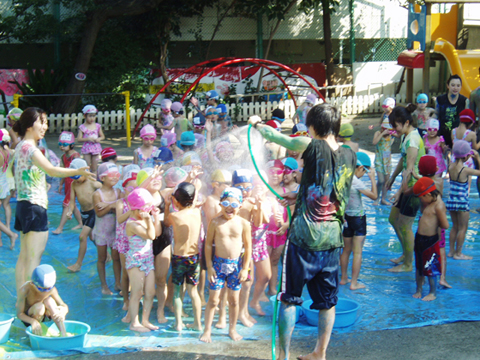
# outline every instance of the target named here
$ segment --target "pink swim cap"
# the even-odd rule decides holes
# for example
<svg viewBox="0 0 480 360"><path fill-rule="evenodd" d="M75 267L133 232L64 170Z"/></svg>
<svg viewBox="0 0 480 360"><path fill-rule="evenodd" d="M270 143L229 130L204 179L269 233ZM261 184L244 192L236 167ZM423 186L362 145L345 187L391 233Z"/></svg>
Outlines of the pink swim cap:
<svg viewBox="0 0 480 360"><path fill-rule="evenodd" d="M162 110L170 110L172 105L172 101L169 99L163 99L161 102L161 106Z"/></svg>
<svg viewBox="0 0 480 360"><path fill-rule="evenodd" d="M185 181L188 175L188 174L184 169L177 167L173 167L169 169L164 173L164 178L166 186L170 188L174 187L178 184Z"/></svg>
<svg viewBox="0 0 480 360"><path fill-rule="evenodd" d="M152 204L154 200L153 197L149 191L145 189L141 188L137 188L131 192L127 198L128 201L130 205L131 210L136 210L144 208L147 204Z"/></svg>
<svg viewBox="0 0 480 360"><path fill-rule="evenodd" d="M156 130L152 125L148 124L143 127L142 128L140 132L140 136L142 139L146 136L152 136L156 138L157 135Z"/></svg>

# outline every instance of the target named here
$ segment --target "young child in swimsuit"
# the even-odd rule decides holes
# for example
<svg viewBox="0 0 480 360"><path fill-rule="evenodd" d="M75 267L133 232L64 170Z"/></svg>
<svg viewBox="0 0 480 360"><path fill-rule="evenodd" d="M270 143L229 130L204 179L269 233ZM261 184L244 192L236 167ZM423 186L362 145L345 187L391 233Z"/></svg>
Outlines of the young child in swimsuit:
<svg viewBox="0 0 480 360"><path fill-rule="evenodd" d="M121 291L121 267L120 258L117 250L113 248L115 239L116 215L116 202L122 196L121 192L113 188L115 184L119 181L120 175L115 164L109 163L102 163L98 169L98 177L102 183L102 187L93 193L93 199L95 214L95 225L92 232L92 238L96 245L98 258L97 259L97 269L101 285L102 294L109 295L113 295L106 282L105 267L107 256L108 248L111 248L111 253L115 278L115 291Z"/></svg>
<svg viewBox="0 0 480 360"><path fill-rule="evenodd" d="M428 279L430 288L429 294L422 299L424 301L432 301L436 299L436 280L441 271L440 250L439 243L438 228L447 229L449 225L446 214L446 208L437 189L433 180L428 177L423 177L417 181L413 187L414 194L419 197L421 203L422 215L419 220L417 232L415 236L415 243L414 247L415 255L416 279L416 291L413 295L414 298L421 298L425 275Z"/></svg>
<svg viewBox="0 0 480 360"><path fill-rule="evenodd" d="M129 306L129 312L131 317L130 330L141 332L148 332L159 328L150 323L149 319L155 294L155 282L152 246L152 241L161 234L161 229L158 208L153 205L153 196L145 189L139 188L132 191L127 198L131 212L129 219L126 226L126 233L129 243L129 249L126 255L126 267L129 276L131 287L131 292ZM142 295L144 298L142 316L142 321L140 324L138 315L139 311L139 305Z"/></svg>
<svg viewBox="0 0 480 360"><path fill-rule="evenodd" d="M141 169L146 168L154 168L154 158L157 154L158 149L156 146L152 146L157 136L155 128L151 125L147 124L142 128L140 132L140 136L143 141L143 145L134 151L134 158L133 163L139 165Z"/></svg>
<svg viewBox="0 0 480 360"><path fill-rule="evenodd" d="M77 138L78 142L83 144L81 152L88 165L93 173L97 173L98 155L100 155L102 148L100 143L105 139L101 126L101 125L95 122L98 111L94 105L86 105L82 111L85 117L85 123L79 126L79 130Z"/></svg>
<svg viewBox="0 0 480 360"><path fill-rule="evenodd" d="M203 327L201 323L201 301L197 289L200 270L199 253L198 245L201 228L201 210L195 206L198 183L197 181L195 187L192 183L181 182L175 189L170 197L165 199L165 218L164 222L165 226L173 226L174 242L174 248L172 258L172 281L174 285L174 293L173 298L176 322L175 327L178 332L182 331L184 327L182 319L182 314L183 304L181 290L185 281L189 295L192 300L192 304L194 315L194 323L186 327L201 331ZM174 213L170 213L170 206L171 202L178 211Z"/></svg>
<svg viewBox="0 0 480 360"><path fill-rule="evenodd" d="M221 215L213 219L208 228L205 251L210 285L209 298L205 313L205 330L199 340L207 343L211 342L211 331L215 309L218 304L220 292L226 283L228 289L229 315L229 335L233 341L237 341L243 338L236 330L236 326L239 310L239 292L243 282L248 279L248 267L242 264L250 264L252 248L251 243L251 227L249 222L238 215L243 201L243 197L240 190L235 188L226 188L220 199L222 210ZM215 255L212 262L212 246L215 242ZM241 256L242 246L245 250L243 260Z"/></svg>
<svg viewBox="0 0 480 360"><path fill-rule="evenodd" d="M52 266L44 264L35 268L31 276L31 280L26 282L19 290L17 296L16 308L17 316L27 327L31 325L31 332L36 335L42 336L42 328L40 324L46 319L50 319L54 321L60 332L61 336L67 336L64 323L65 317L69 310L67 305L62 300L55 286L56 280L56 273Z"/></svg>
<svg viewBox="0 0 480 360"><path fill-rule="evenodd" d="M387 200L388 189L387 189L386 185L388 181L392 170L391 167L391 148L395 140L394 134L396 134L389 122L388 117L381 123L381 129L374 134L372 144L376 146L375 151L375 168L377 175L377 189L381 191L381 205L391 205ZM380 197L372 204L374 205L378 205L380 201Z"/></svg>
<svg viewBox="0 0 480 360"><path fill-rule="evenodd" d="M447 171L447 167L443 155L447 148L443 136L438 134L440 128L440 124L438 120L432 118L427 120L426 127L426 132L423 137L425 148L426 153L435 157L437 169L436 174L437 177L442 178L443 172Z"/></svg>
<svg viewBox="0 0 480 360"><path fill-rule="evenodd" d="M95 224L95 214L93 200L93 193L103 185L100 182L91 180L84 176L75 176L71 185L69 208L66 216L71 219L76 198L80 205L82 222L83 226L79 238L80 243L79 246L78 257L76 263L66 268L71 272L77 272L81 270L82 265L87 249L87 238L90 237ZM88 166L85 160L78 158L71 161L69 168L77 169Z"/></svg>
<svg viewBox="0 0 480 360"><path fill-rule="evenodd" d="M73 160L80 157L80 154L74 150L75 137L72 132L63 131L59 137L59 146L61 151L64 152L61 159L61 166L67 168L68 168ZM73 179L69 178L61 178L58 192L61 193L64 183L65 195L63 203L63 210L58 228L51 233L57 235L62 233L63 228L67 221L67 213L69 209L71 186ZM83 225L82 225L80 213L75 203L73 213L79 224L71 229L72 230L80 229Z"/></svg>

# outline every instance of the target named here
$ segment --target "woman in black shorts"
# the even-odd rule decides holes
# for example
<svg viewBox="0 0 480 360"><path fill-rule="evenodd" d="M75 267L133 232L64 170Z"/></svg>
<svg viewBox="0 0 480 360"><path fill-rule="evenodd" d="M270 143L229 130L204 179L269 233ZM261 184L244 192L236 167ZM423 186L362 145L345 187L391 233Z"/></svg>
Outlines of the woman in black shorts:
<svg viewBox="0 0 480 360"><path fill-rule="evenodd" d="M43 138L48 128L48 121L45 111L32 107L24 110L18 121L14 123L13 129L23 140L16 146L15 161L15 179L17 191L17 200L15 224L15 230L20 231L20 254L16 266L16 285L17 291L30 277L33 271L39 264L48 239L48 225L47 210L48 204L46 174L52 177L90 176L95 181L93 174L88 171L88 167L77 169L54 167L45 157L37 146L38 141Z"/></svg>

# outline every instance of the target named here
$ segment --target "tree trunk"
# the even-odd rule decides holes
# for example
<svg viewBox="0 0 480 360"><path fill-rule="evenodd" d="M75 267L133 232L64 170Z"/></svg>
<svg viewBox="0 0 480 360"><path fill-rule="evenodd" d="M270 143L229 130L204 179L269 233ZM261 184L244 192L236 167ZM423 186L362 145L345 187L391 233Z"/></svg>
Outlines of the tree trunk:
<svg viewBox="0 0 480 360"><path fill-rule="evenodd" d="M221 16L217 23L215 28L212 34L205 56L206 61L209 57L211 46L216 35L221 26L221 24L229 12L233 9L235 4L236 4L237 0L232 0L232 1L230 5Z"/></svg>
<svg viewBox="0 0 480 360"><path fill-rule="evenodd" d="M171 22L166 22L158 34L158 38L160 45L160 51L159 64L162 77L165 85L169 81L168 76L166 70L166 62L168 54L168 45L170 40L169 36L171 28ZM166 92L170 91L167 87Z"/></svg>
<svg viewBox="0 0 480 360"><path fill-rule="evenodd" d="M326 71L326 75L328 83L327 86L335 85L334 70L334 65L332 45L331 19L331 12L328 0L322 0L323 16L323 24L325 55ZM335 91L327 91L327 96L328 96Z"/></svg>

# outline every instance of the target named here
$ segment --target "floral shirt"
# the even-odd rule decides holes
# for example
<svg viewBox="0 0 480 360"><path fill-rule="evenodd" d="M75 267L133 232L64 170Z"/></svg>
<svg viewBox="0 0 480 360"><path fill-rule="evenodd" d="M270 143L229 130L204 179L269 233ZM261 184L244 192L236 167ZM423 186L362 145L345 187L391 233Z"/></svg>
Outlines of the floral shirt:
<svg viewBox="0 0 480 360"><path fill-rule="evenodd" d="M15 171L15 177L17 192L17 201L27 201L47 209L48 205L46 175L40 168L33 164L32 159L33 154L40 149L30 143L22 140L16 147L15 158L16 162Z"/></svg>
<svg viewBox="0 0 480 360"><path fill-rule="evenodd" d="M407 169L407 152L408 148L412 147L418 149L417 160L416 158L414 169L417 174L419 173L418 166L420 159L425 153L425 149L423 140L419 134L416 128L407 135L402 135L400 148L403 164L403 170ZM415 184L417 180L412 176L411 176L407 186L411 187Z"/></svg>

